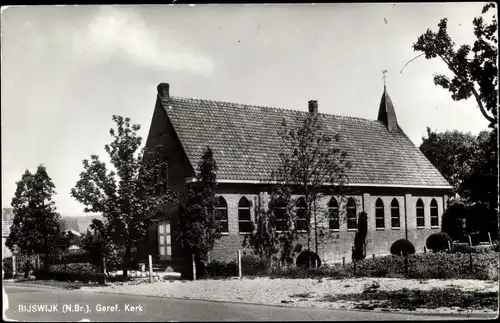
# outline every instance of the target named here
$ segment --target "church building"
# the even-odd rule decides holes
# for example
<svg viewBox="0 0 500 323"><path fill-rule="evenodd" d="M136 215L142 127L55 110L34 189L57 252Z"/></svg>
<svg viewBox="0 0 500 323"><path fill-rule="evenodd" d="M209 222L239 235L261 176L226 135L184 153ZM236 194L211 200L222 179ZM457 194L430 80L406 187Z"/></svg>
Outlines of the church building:
<svg viewBox="0 0 500 323"><path fill-rule="evenodd" d="M325 132L340 133L339 147L346 152L352 167L348 170L347 194L343 198L334 195L321 197L320 205L328 214L320 225L330 233L327 240L318 245L318 254L324 263L340 262L343 256L350 260L356 227L356 217L362 210L368 214L368 232L366 240L366 256L389 254L390 245L397 239L406 238L414 244L417 252L423 252L426 238L432 233L440 231L441 219L452 187L411 141L398 124L395 109L385 87L382 94L377 119L373 120L322 113L317 101L309 101L303 112L299 111L208 100L170 96L170 84L162 83L157 86L157 98L146 146L149 151L160 144L165 148L169 167L168 176L168 186L183 195L186 191L186 184L193 180L202 154L207 147L212 148L217 167L217 188L218 208L223 224L222 236L211 253L211 259L226 261L236 260L237 249L243 250L242 243L248 233L258 205L267 206L269 199L270 174L275 169L281 141L277 133L283 119L290 120L299 114L319 113L326 125ZM168 210L169 215L148 233L148 251L159 261L173 261L188 258L177 245L175 239L175 226L177 211L174 206ZM346 214L347 221L342 221L340 214ZM312 243L311 250L316 248Z"/></svg>

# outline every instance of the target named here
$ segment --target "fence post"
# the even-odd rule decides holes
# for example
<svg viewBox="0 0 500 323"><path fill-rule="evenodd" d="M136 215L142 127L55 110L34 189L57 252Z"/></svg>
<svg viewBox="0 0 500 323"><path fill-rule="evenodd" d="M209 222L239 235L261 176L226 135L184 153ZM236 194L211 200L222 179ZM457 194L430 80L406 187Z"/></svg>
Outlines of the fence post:
<svg viewBox="0 0 500 323"><path fill-rule="evenodd" d="M211 258L210 251L208 251L207 256L208 260L207 258L209 265L211 262Z"/></svg>
<svg viewBox="0 0 500 323"><path fill-rule="evenodd" d="M449 239L448 241L448 245L449 249L448 249L450 253L452 251L451 247L451 243Z"/></svg>
<svg viewBox="0 0 500 323"><path fill-rule="evenodd" d="M342 267L345 267L345 257L342 257Z"/></svg>
<svg viewBox="0 0 500 323"><path fill-rule="evenodd" d="M104 256L102 259L102 262L103 274L103 284L107 283L106 282L106 271L107 273L106 266L106 260Z"/></svg>
<svg viewBox="0 0 500 323"><path fill-rule="evenodd" d="M240 280L242 277L242 271L241 254L241 250L237 250L238 267L238 276Z"/></svg>
<svg viewBox="0 0 500 323"><path fill-rule="evenodd" d="M192 260L193 272L193 280L196 280L196 268L195 255L193 252L192 256Z"/></svg>
<svg viewBox="0 0 500 323"><path fill-rule="evenodd" d="M153 281L153 271L152 260L152 256L150 253L148 256L149 272L149 280L151 284Z"/></svg>
<svg viewBox="0 0 500 323"><path fill-rule="evenodd" d="M405 268L406 276L408 276L408 254L405 254Z"/></svg>
<svg viewBox="0 0 500 323"><path fill-rule="evenodd" d="M470 235L468 235L469 243L470 247L472 247L472 241Z"/></svg>
<svg viewBox="0 0 500 323"><path fill-rule="evenodd" d="M375 259L375 254L373 254L372 257L372 259Z"/></svg>
<svg viewBox="0 0 500 323"><path fill-rule="evenodd" d="M12 255L12 266L13 278L15 277L16 273L16 256L14 255Z"/></svg>
<svg viewBox="0 0 500 323"><path fill-rule="evenodd" d="M492 244L492 240L490 232L488 232L488 235L490 244Z"/></svg>
<svg viewBox="0 0 500 323"><path fill-rule="evenodd" d="M425 254L427 250L426 246L424 246L423 251L424 249L424 254Z"/></svg>
<svg viewBox="0 0 500 323"><path fill-rule="evenodd" d="M472 274L473 270L473 264L472 253L470 250L469 254L470 262L470 271Z"/></svg>

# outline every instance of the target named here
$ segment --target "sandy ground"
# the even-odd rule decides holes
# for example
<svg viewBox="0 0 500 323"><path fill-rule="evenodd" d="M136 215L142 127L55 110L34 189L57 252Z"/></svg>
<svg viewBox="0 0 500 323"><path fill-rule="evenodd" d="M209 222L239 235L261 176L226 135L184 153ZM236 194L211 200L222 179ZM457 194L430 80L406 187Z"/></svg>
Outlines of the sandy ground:
<svg viewBox="0 0 500 323"><path fill-rule="evenodd" d="M410 289L429 290L433 288L456 288L466 291L499 292L498 282L493 281L471 280L410 280L387 278L365 278L334 280L330 279L293 279L246 278L242 279L185 281L156 282L152 284L147 283L114 285L103 287L83 287L82 290L101 292L119 293L193 299L241 302L259 304L325 308L350 309L354 308L354 302L326 302L317 300L328 294L340 294L361 293L367 283L377 282L380 286L379 290L391 291L406 288ZM471 312L466 310L462 311L456 308L441 308L439 309L418 309L417 312L440 313L456 313ZM477 310L472 312L492 312L485 310Z"/></svg>

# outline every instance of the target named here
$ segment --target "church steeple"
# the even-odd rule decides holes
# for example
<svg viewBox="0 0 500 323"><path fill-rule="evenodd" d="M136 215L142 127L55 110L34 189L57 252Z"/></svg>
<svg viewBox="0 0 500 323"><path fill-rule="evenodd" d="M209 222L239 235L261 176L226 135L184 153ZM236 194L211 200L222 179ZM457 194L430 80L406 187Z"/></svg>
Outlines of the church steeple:
<svg viewBox="0 0 500 323"><path fill-rule="evenodd" d="M378 114L378 121L380 121L387 127L389 131L398 131L398 125L394 107L390 98L387 92L386 85L386 76L387 70L384 70L383 73L384 86L384 90L382 96Z"/></svg>

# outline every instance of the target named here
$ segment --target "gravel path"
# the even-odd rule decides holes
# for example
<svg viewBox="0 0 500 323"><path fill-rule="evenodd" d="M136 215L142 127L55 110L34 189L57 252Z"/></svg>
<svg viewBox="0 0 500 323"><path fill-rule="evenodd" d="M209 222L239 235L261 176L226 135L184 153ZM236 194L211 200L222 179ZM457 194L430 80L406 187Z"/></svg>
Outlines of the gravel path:
<svg viewBox="0 0 500 323"><path fill-rule="evenodd" d="M292 279L246 278L244 279L184 281L156 282L152 284L144 283L132 285L125 284L102 287L83 287L82 290L98 292L120 293L137 295L224 301L232 301L259 304L312 307L353 309L355 302L323 302L316 300L328 294L339 294L362 293L365 284L375 282L380 285L380 290L390 291L405 288L411 289L428 290L435 288L458 288L465 291L499 292L498 282L493 281L471 280L410 280L387 278L365 278L336 280L328 279ZM459 309L442 308L440 309L426 309L418 310L419 312L446 313L459 313ZM492 312L486 310L474 312Z"/></svg>

